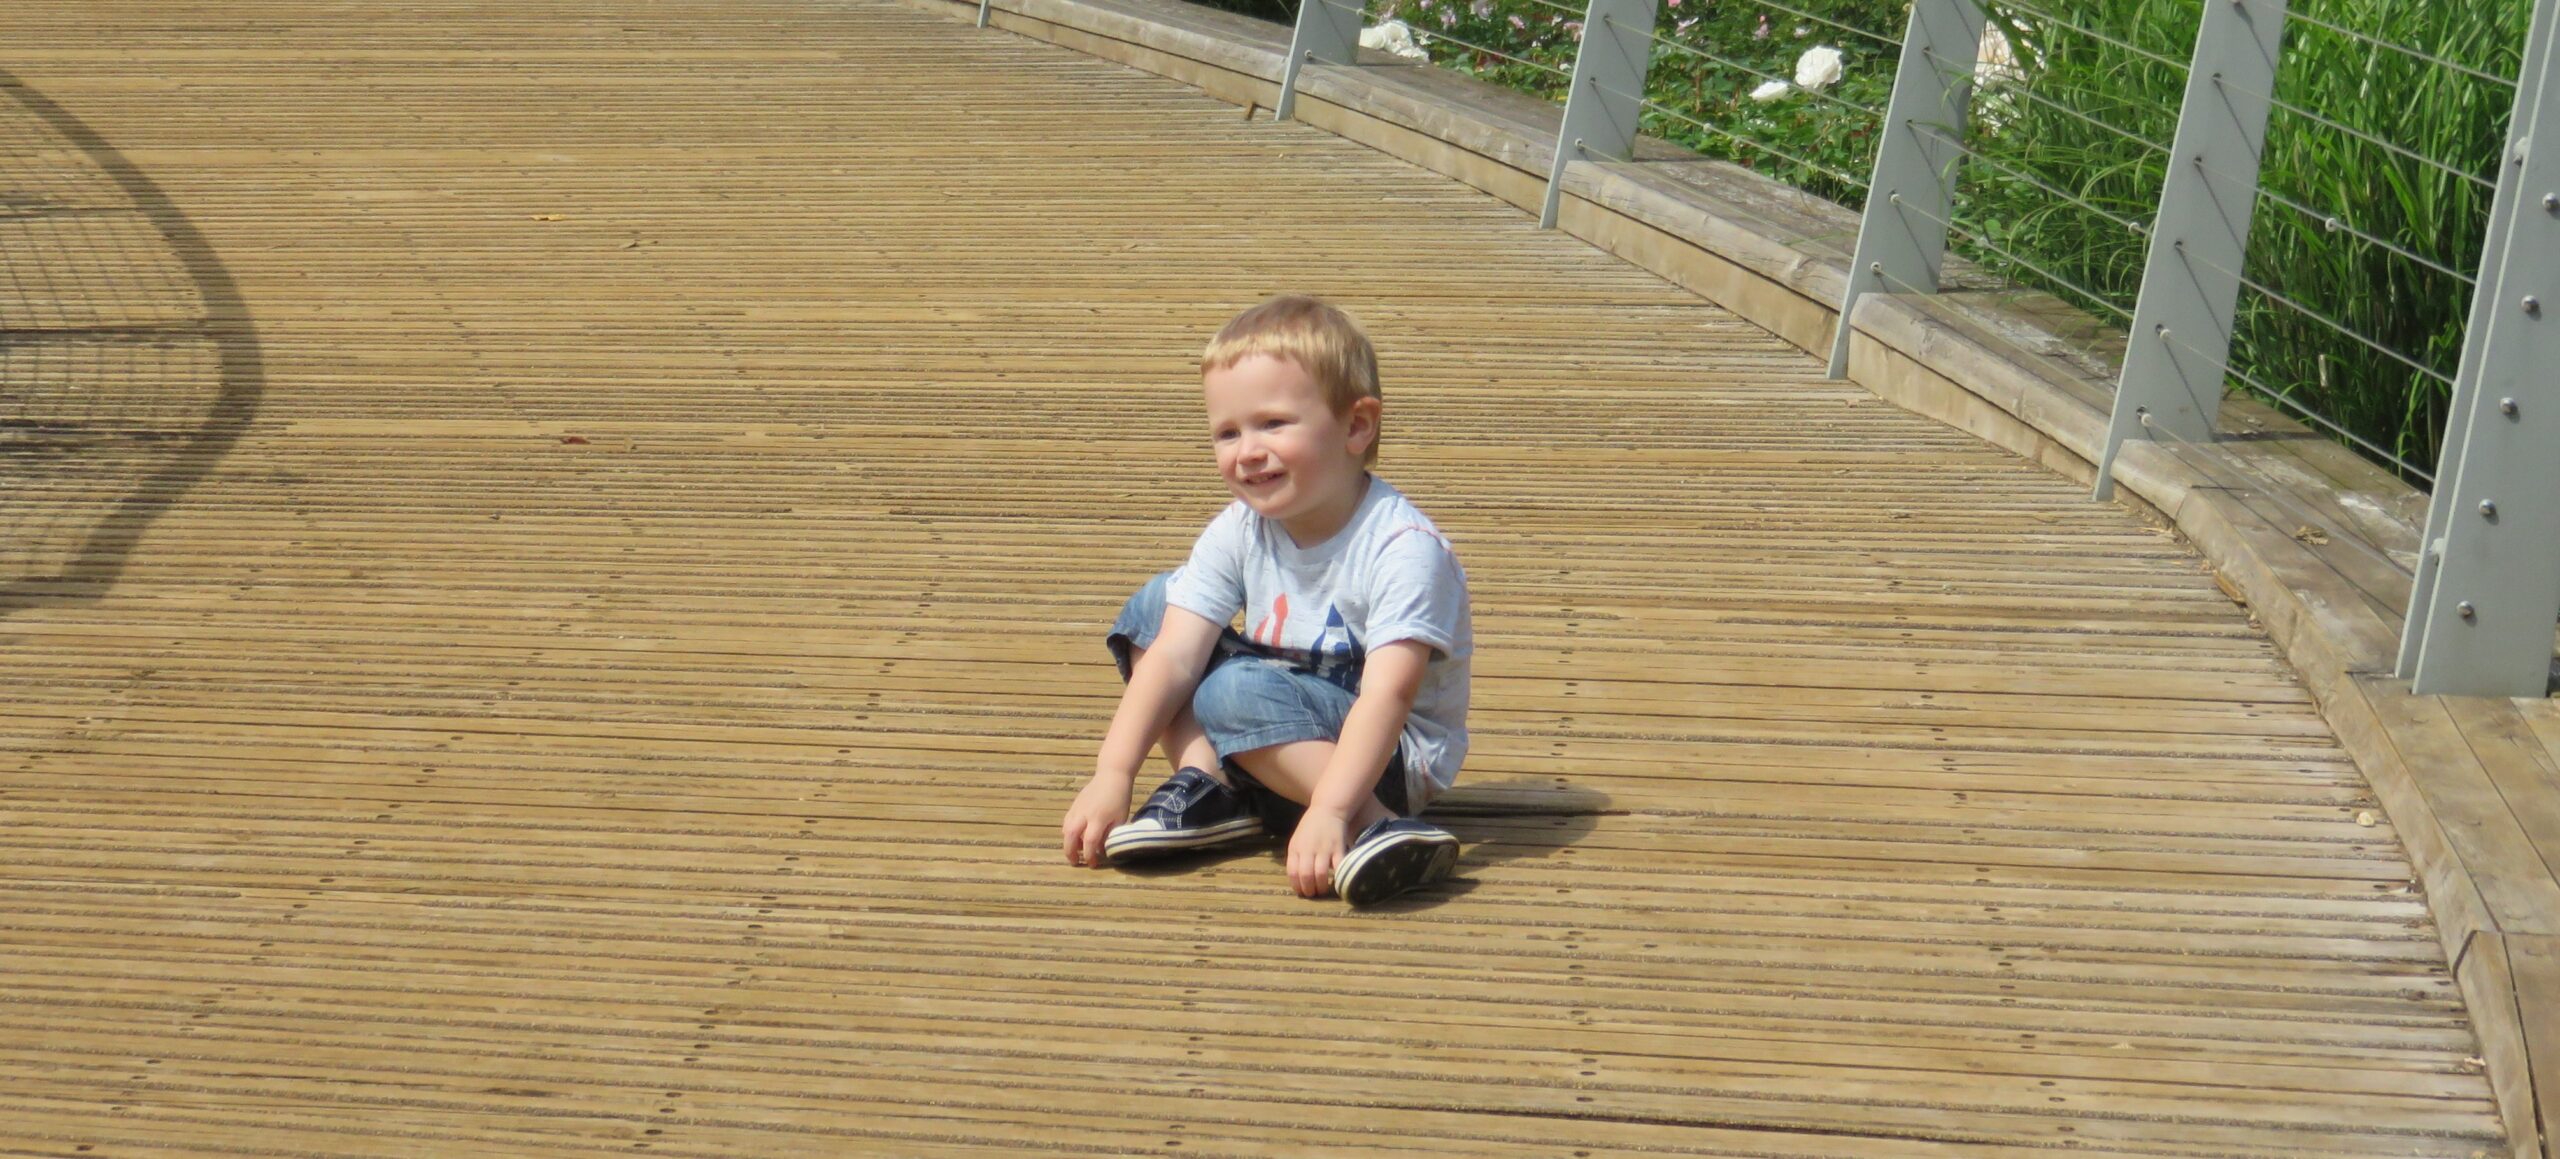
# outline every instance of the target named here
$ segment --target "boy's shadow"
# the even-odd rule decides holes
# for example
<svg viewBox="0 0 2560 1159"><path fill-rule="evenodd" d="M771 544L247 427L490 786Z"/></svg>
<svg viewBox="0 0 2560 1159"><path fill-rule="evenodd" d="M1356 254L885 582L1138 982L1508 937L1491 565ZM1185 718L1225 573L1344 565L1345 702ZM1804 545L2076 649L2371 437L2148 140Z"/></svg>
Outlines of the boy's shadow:
<svg viewBox="0 0 2560 1159"><path fill-rule="evenodd" d="M1515 776L1497 780L1471 780L1432 803L1421 818L1456 834L1463 843L1463 855L1451 880L1365 909L1367 913L1404 913L1426 911L1462 898L1476 888L1475 873L1493 865L1548 859L1590 834L1611 803L1608 794L1555 777Z"/></svg>

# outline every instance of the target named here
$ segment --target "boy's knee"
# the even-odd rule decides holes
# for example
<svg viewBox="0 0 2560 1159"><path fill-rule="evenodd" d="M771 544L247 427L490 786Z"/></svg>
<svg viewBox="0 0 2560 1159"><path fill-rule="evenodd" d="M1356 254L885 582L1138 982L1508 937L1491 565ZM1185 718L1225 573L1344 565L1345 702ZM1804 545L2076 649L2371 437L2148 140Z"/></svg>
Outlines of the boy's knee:
<svg viewBox="0 0 2560 1159"><path fill-rule="evenodd" d="M1153 576L1125 601L1106 640L1125 680L1131 675L1135 652L1151 646L1162 623L1166 605L1165 594L1173 573L1169 571Z"/></svg>

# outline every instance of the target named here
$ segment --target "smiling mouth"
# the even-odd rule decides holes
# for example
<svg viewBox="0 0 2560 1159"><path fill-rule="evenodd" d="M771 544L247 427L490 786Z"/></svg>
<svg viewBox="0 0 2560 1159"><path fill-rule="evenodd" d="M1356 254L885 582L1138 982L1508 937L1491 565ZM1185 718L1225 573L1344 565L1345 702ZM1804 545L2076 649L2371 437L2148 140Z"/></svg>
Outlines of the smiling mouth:
<svg viewBox="0 0 2560 1159"><path fill-rule="evenodd" d="M1243 485L1249 487L1262 487L1279 481L1286 473L1277 471L1258 474L1241 476L1239 481Z"/></svg>

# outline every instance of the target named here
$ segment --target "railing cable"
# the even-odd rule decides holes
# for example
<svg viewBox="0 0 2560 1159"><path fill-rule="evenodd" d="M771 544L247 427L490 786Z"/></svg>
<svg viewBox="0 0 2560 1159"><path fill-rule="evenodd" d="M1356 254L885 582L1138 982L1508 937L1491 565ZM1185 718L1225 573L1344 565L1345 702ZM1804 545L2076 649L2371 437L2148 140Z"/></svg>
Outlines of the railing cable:
<svg viewBox="0 0 2560 1159"><path fill-rule="evenodd" d="M2357 129L2313 110L2307 109L2270 95L2226 87L2227 92L2246 99L2267 101L2271 107L2315 124L2329 128L2493 192L2496 186L2494 181L2417 152L2365 130Z"/></svg>
<svg viewBox="0 0 2560 1159"><path fill-rule="evenodd" d="M2114 223L2136 234L2146 233L2148 227L2141 221L2123 216L2101 207L2081 196L2045 181L1994 156L1972 148L1961 140L1933 126L1926 126L1926 130L1967 157L1979 161L2034 187L2070 202L2099 217ZM1925 129L1919 122L1910 122L1915 132Z"/></svg>
<svg viewBox="0 0 2560 1159"><path fill-rule="evenodd" d="M2285 307L2413 370L2448 387L2454 385L2452 377L2424 364L2377 340L2368 337L2285 294L2244 275L2189 253L2183 243L2176 243L2179 253L2198 265L2230 278L2275 304Z"/></svg>
<svg viewBox="0 0 2560 1159"><path fill-rule="evenodd" d="M2325 214L2314 208L2293 200L2262 185L2258 189L2259 195L2318 223L2327 231L2344 233L2441 274L2454 278L2467 286L2477 287L2477 279L2382 238L2359 229L2337 214Z"/></svg>
<svg viewBox="0 0 2560 1159"><path fill-rule="evenodd" d="M1910 212L1947 230L1949 234L1970 242L1984 251L2029 270L2129 322L2133 315L2103 295L2026 259L1974 232L1946 219L1940 218L1905 202L1898 194L1888 194L1888 202L1900 210ZM1932 289L1923 289L1903 283L1911 292L1927 294L1937 292ZM1896 282L1901 280L1886 274L1887 279Z"/></svg>
<svg viewBox="0 0 2560 1159"><path fill-rule="evenodd" d="M2005 2L2002 7L2027 17L2061 27L2098 42L2107 44L2177 70L2182 74L2188 71L2189 62L2178 60L2140 47L2120 38L2088 29L2035 8L2012 2Z"/></svg>
<svg viewBox="0 0 2560 1159"><path fill-rule="evenodd" d="M2067 118L2076 118L2097 128L2101 128L2122 138L2163 156L2168 156L2168 147L2127 128L2119 128L2089 114L2044 95L2025 84L2010 84L2010 87L2004 87L1998 92L2012 92L2045 107L2049 107ZM1933 49L1919 49L1932 61L1938 61L1941 67L1951 67L1951 62Z"/></svg>
<svg viewBox="0 0 2560 1159"><path fill-rule="evenodd" d="M1819 16L1769 0L1750 0L1759 6L1783 12L1816 23L1827 25L1874 41L1888 47L1899 48L1901 42L1894 38L1832 19Z"/></svg>
<svg viewBox="0 0 2560 1159"><path fill-rule="evenodd" d="M1867 188L1866 180L1758 140L1698 119L1654 101L1641 99L1610 89L1603 89L1622 98L1638 100L1640 108L1678 120L1715 134L1752 147L1791 163L1832 177L1851 187L1863 190Z"/></svg>
<svg viewBox="0 0 2560 1159"><path fill-rule="evenodd" d="M1536 69L1570 80L1570 74L1566 69L1517 56L1440 32L1415 29L1413 35L1417 41L1427 40L1447 42L1472 51Z"/></svg>
<svg viewBox="0 0 2560 1159"><path fill-rule="evenodd" d="M1580 22L1586 15L1585 11L1554 0L1529 0L1529 2L1557 11L1573 18L1573 22Z"/></svg>
<svg viewBox="0 0 2560 1159"><path fill-rule="evenodd" d="M2340 36L2378 48L2396 52L2456 72L2512 89L2516 86L2514 80L2471 67L2411 46L2397 44L2296 11L2288 13L2289 20L2314 26Z"/></svg>

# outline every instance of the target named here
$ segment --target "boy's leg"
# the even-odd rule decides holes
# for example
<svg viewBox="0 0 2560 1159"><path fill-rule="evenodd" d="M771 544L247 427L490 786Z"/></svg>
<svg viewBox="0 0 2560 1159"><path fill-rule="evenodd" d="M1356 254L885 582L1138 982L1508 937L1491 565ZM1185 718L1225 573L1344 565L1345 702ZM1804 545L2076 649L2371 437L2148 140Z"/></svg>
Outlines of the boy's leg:
<svg viewBox="0 0 2560 1159"><path fill-rule="evenodd" d="M1390 759L1377 789L1364 799L1362 808L1348 826L1350 841L1331 874L1331 890L1353 905L1369 905L1444 879L1454 870L1460 846L1454 835L1423 822L1403 816L1405 800L1402 759ZM1303 807L1311 799L1337 747L1333 741L1311 740L1272 745L1231 758L1266 791ZM1266 819L1278 810L1265 806Z"/></svg>
<svg viewBox="0 0 2560 1159"><path fill-rule="evenodd" d="M1228 783L1214 746L1194 715L1188 704L1184 704L1177 712L1160 739L1160 750L1175 772L1188 768L1202 770L1222 784ZM1133 644L1129 649L1130 662L1133 666L1146 650Z"/></svg>
<svg viewBox="0 0 2560 1159"><path fill-rule="evenodd" d="M1275 745L1242 753L1231 758L1267 790L1302 808L1311 801L1337 746L1334 741L1310 739ZM1351 832L1356 835L1379 821L1398 815L1374 791L1364 799L1361 811L1352 819ZM1402 770L1392 762L1386 772L1401 777Z"/></svg>
<svg viewBox="0 0 2560 1159"><path fill-rule="evenodd" d="M1103 840L1103 853L1113 862L1124 862L1261 841L1263 824L1251 801L1237 792L1221 769L1215 747L1187 703L1176 712L1157 742L1174 771L1150 796L1131 819L1112 828ZM1169 573L1153 578L1126 603L1107 641L1125 681L1154 639L1165 616L1164 594ZM1231 655L1223 640L1209 663L1212 672Z"/></svg>
<svg viewBox="0 0 2560 1159"><path fill-rule="evenodd" d="M1257 657L1238 657L1208 673L1191 702L1197 720L1215 750L1223 753L1240 791L1259 800L1274 836L1289 837L1333 754L1339 731L1356 698L1351 691L1282 663ZM1393 757L1370 793L1376 804L1365 803L1356 820L1362 825L1407 812L1408 795L1401 756Z"/></svg>
<svg viewBox="0 0 2560 1159"><path fill-rule="evenodd" d="M1193 699L1194 711L1214 747L1228 754L1241 792L1260 798L1259 811L1272 833L1286 835L1311 800L1338 748L1339 731L1355 700L1354 693L1322 679L1264 659L1238 658L1212 672ZM1391 757L1349 827L1350 843L1333 870L1332 889L1354 905L1368 904L1448 877L1458 857L1458 839L1443 830L1402 816L1408 807L1407 772L1400 756Z"/></svg>
<svg viewBox="0 0 2560 1159"><path fill-rule="evenodd" d="M1153 577L1127 600L1106 640L1125 683L1154 639L1165 614L1164 592L1173 573L1167 572ZM1159 740L1159 748L1177 773L1185 767L1203 770L1224 785L1226 781L1214 748L1187 703L1177 713Z"/></svg>

